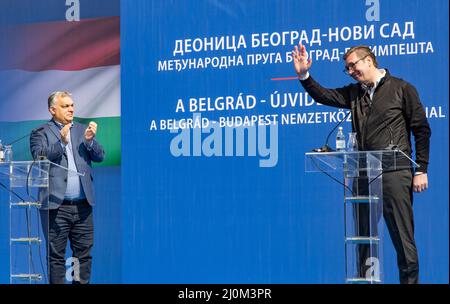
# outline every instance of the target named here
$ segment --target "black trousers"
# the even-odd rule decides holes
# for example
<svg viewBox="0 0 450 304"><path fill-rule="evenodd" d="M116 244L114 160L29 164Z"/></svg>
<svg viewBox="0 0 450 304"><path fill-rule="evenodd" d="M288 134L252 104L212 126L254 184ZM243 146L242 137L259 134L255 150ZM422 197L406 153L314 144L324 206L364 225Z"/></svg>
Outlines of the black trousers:
<svg viewBox="0 0 450 304"><path fill-rule="evenodd" d="M413 204L413 192L412 188L413 174L410 169L391 172L384 172L382 176L383 186L383 215L392 241L397 254L397 261L400 283L405 284L412 284L419 283L419 270L418 255L414 235ZM357 206L356 214L358 215L358 229L361 236L368 235L368 206ZM360 271L360 275L364 276L369 266L370 265L366 265L367 258L371 256L367 245L360 245L359 249Z"/></svg>
<svg viewBox="0 0 450 304"><path fill-rule="evenodd" d="M48 270L49 274L49 283L54 284L64 284L66 279L74 284L80 283L85 284L90 282L92 260L91 251L93 244L93 217L92 208L86 200L73 204L67 204L63 203L58 209L52 209L47 212L41 212L41 218L44 232L48 230L48 236L46 239L48 246L48 251L47 256L49 264ZM68 240L73 254L71 259L66 262L65 258L67 242Z"/></svg>

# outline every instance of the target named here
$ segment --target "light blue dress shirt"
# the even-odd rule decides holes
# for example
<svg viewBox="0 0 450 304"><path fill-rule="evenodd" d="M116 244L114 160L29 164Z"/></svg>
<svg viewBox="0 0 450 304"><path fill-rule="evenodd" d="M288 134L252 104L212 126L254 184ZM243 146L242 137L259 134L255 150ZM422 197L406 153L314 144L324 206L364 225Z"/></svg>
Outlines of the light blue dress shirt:
<svg viewBox="0 0 450 304"><path fill-rule="evenodd" d="M62 141L61 144L66 153L68 162L68 170L69 168L67 179L67 186L64 198L73 200L76 199L84 199L85 196L79 176L76 172L78 172L75 162L74 158L73 149L71 141L71 132L69 128L68 140L68 144L66 146ZM55 121L60 130L65 126L60 123Z"/></svg>

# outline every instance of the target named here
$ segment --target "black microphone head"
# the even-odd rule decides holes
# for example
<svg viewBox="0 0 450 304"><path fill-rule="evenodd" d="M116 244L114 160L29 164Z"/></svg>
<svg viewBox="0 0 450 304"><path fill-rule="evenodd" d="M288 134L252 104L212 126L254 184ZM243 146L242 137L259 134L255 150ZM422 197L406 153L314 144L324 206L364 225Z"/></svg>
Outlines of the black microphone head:
<svg viewBox="0 0 450 304"><path fill-rule="evenodd" d="M324 145L322 148L322 152L332 152L335 150L333 149L327 145Z"/></svg>
<svg viewBox="0 0 450 304"><path fill-rule="evenodd" d="M334 152L334 150L326 144L320 148L317 148L313 149L313 152Z"/></svg>

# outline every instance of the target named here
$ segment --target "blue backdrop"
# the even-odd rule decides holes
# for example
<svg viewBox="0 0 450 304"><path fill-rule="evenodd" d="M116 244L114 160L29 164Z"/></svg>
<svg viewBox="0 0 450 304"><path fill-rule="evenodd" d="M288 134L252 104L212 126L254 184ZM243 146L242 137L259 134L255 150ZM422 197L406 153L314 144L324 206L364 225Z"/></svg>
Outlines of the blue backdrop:
<svg viewBox="0 0 450 304"><path fill-rule="evenodd" d="M123 0L114 0L80 0L81 20L121 15L121 127L122 157L120 166L95 168L95 240L92 283L344 283L343 188L323 174L305 172L304 153L321 146L340 114L339 110L315 104L296 80L289 54L298 41L304 42L313 59L312 75L327 87L343 86L353 80L341 72L344 65L341 57L347 47L365 43L374 49L381 67L386 67L393 75L411 82L418 90L432 129L428 191L415 195L414 204L416 235L421 271L420 278L422 283L448 283L448 141L448 1L402 0L397 1L381 0L262 1L208 0L191 1ZM34 24L64 20L67 7L63 1L2 0L0 4L0 29L17 24ZM0 204L0 283L8 283L8 205ZM250 118L266 114L265 122L276 118L278 125L231 129L212 123L226 117ZM385 230L384 262L385 280L389 283L398 282L395 252ZM202 118L211 124L205 128L167 129L176 120ZM4 128L0 126L0 139L11 138ZM0 190L0 202L8 201L8 195ZM34 126L26 125L19 133L25 133ZM282 120L289 114L294 118L288 123ZM351 129L347 121L344 126L346 134ZM41 107L45 100L39 100L35 107Z"/></svg>

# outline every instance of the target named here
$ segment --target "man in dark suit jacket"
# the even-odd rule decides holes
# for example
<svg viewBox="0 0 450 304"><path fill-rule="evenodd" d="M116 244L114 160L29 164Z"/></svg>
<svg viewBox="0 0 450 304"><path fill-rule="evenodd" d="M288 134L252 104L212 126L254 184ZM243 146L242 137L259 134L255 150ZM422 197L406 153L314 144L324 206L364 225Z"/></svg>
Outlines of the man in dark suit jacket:
<svg viewBox="0 0 450 304"><path fill-rule="evenodd" d="M413 202L413 192L422 192L428 188L428 170L431 131L424 109L416 89L406 81L391 75L388 70L379 68L376 56L368 46L356 46L349 49L344 56L345 66L344 72L358 82L342 87L328 90L312 78L309 72L312 65L312 59L308 54L304 45L300 44L292 52L295 70L303 87L316 102L330 106L350 109L352 114L352 130L357 133L358 141L358 148L363 151L391 149L395 147L411 157L412 150L411 135L414 135L416 163L420 166L414 170L410 169L401 169L393 171L384 171L382 176L383 182L383 200L382 209L387 227L397 253L397 261L400 283L407 284L414 284L419 283L419 264L414 231ZM359 276L366 279L371 277L368 244L358 244L359 258ZM357 219L360 236L367 236L369 222L367 211L369 207L358 204ZM364 185L365 190L369 185Z"/></svg>
<svg viewBox="0 0 450 304"><path fill-rule="evenodd" d="M74 115L74 103L69 92L53 92L48 99L48 109L52 116L51 120L38 128L30 135L30 147L34 160L43 155L50 161L62 167L51 165L49 175L49 192L40 192L40 201L44 203L41 216L45 231L48 229L48 235L49 283L63 284L66 278L73 283L89 283L91 271L92 258L90 253L93 245L93 221L92 208L95 204L91 163L103 161L104 151L102 147L95 139L97 128L96 122L90 122L88 127L73 121ZM66 276L66 269L65 252L68 239L74 256L71 260L73 266L72 276ZM48 205L46 204L48 196Z"/></svg>

